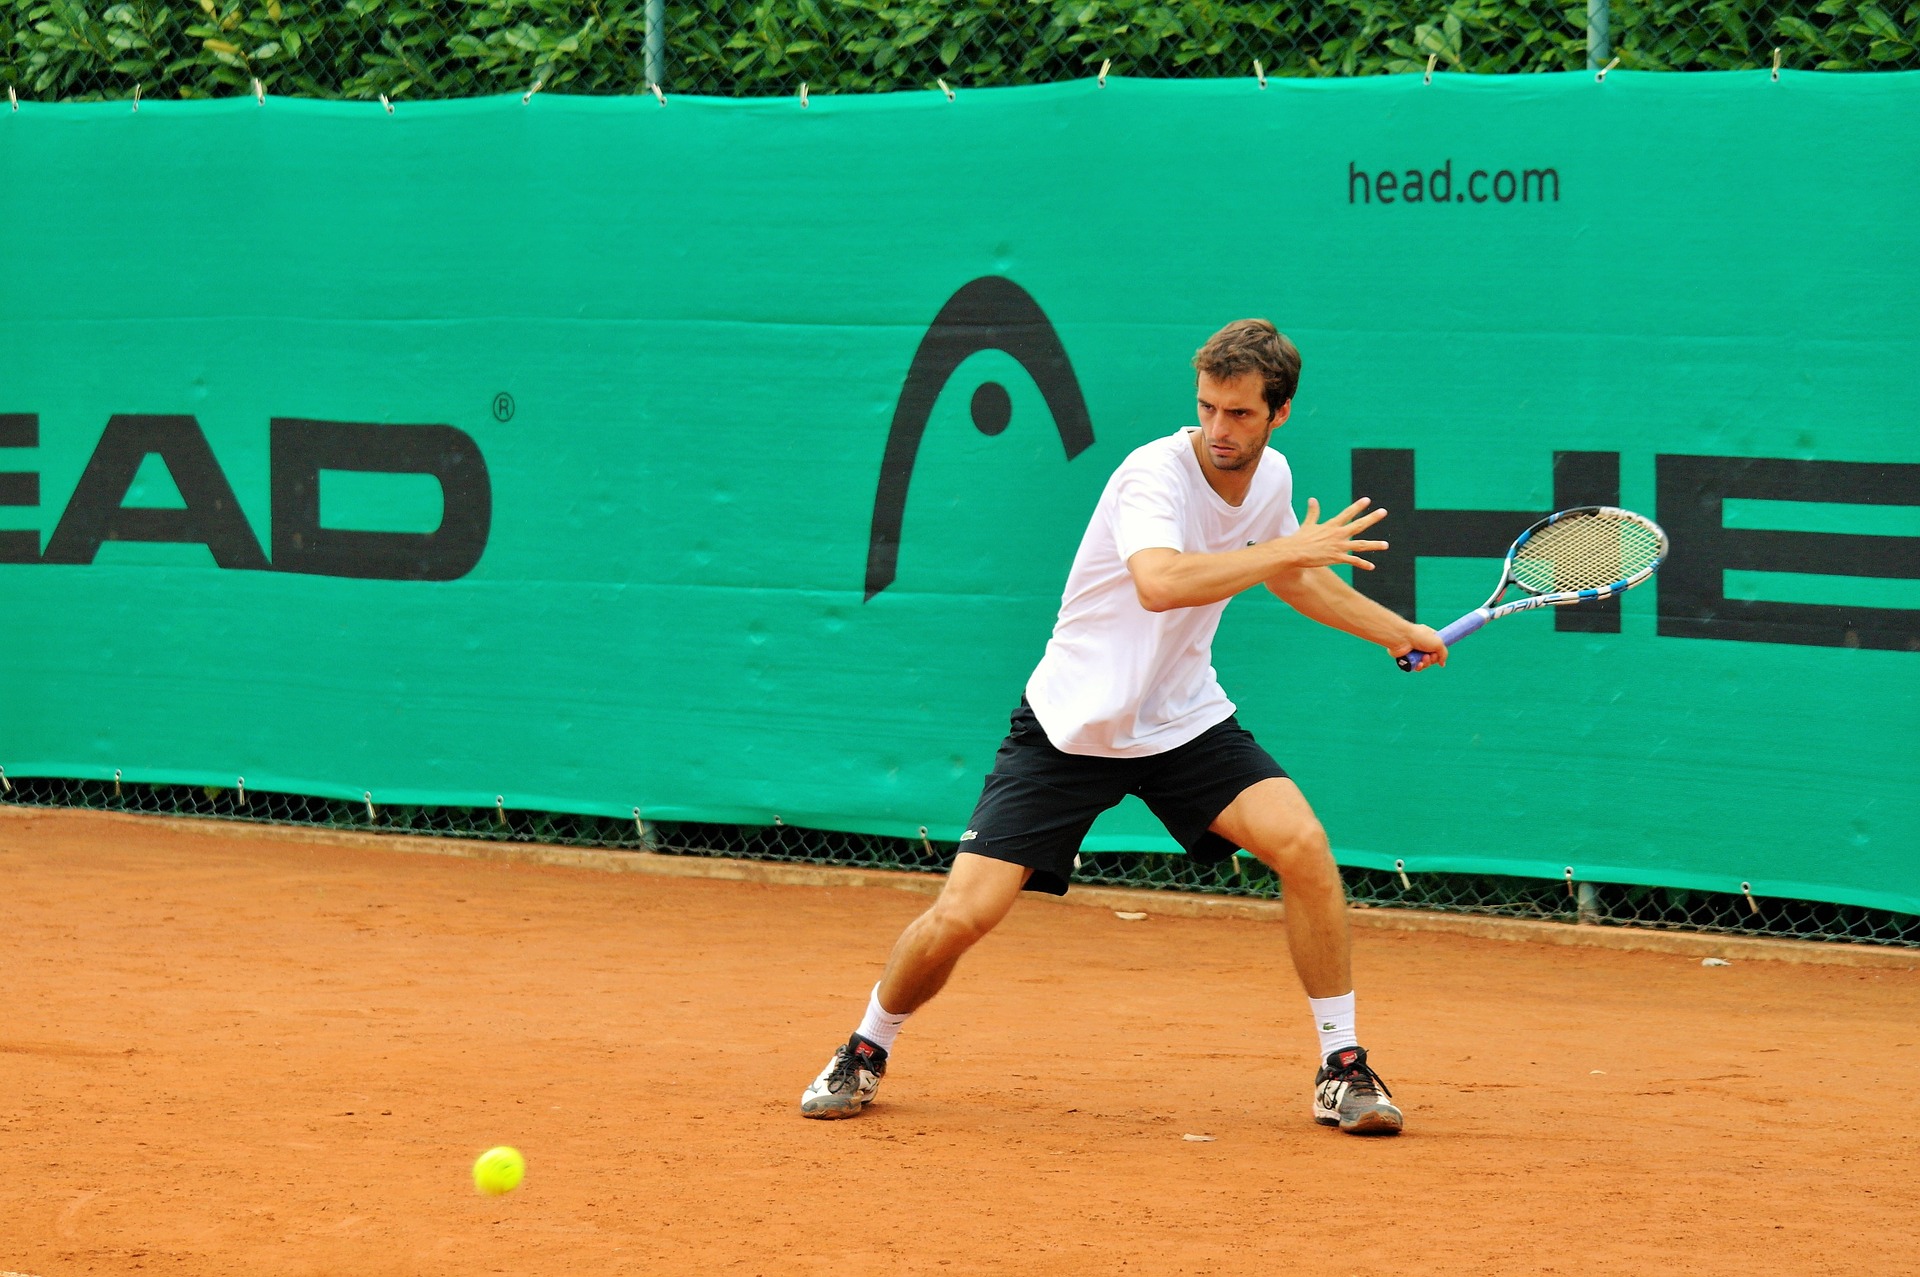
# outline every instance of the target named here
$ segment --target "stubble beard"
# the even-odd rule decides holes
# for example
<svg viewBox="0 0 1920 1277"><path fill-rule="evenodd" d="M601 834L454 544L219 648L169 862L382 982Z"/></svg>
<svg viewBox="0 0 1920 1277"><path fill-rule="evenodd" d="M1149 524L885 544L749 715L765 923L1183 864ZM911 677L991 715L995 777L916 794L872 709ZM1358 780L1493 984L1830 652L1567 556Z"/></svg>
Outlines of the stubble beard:
<svg viewBox="0 0 1920 1277"><path fill-rule="evenodd" d="M1262 440L1248 448L1244 453L1237 453L1231 462L1221 462L1213 453L1210 447L1204 449L1208 461L1216 470L1224 472L1237 472L1248 468L1257 462L1271 437L1271 428Z"/></svg>

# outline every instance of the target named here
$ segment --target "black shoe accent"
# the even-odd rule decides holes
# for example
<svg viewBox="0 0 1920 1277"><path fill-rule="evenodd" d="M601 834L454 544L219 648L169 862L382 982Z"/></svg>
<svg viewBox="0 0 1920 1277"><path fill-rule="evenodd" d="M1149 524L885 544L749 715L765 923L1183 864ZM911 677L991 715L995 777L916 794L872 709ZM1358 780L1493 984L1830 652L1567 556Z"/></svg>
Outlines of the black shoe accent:
<svg viewBox="0 0 1920 1277"><path fill-rule="evenodd" d="M857 1070L864 1069L872 1074L876 1080L884 1078L889 1052L856 1032L850 1037L833 1079L836 1084L842 1080L843 1073L848 1085L853 1085ZM837 1084L835 1090L841 1089Z"/></svg>
<svg viewBox="0 0 1920 1277"><path fill-rule="evenodd" d="M1368 1066L1366 1049L1356 1046L1335 1051L1328 1055L1319 1080L1331 1080L1348 1083L1350 1093L1374 1093L1390 1098L1392 1094L1386 1083Z"/></svg>

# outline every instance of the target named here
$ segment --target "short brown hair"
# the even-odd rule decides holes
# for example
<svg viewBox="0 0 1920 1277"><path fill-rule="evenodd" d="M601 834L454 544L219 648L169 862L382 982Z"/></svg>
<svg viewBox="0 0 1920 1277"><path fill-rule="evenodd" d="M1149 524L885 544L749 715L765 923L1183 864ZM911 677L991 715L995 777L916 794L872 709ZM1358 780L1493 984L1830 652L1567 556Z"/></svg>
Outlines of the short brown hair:
<svg viewBox="0 0 1920 1277"><path fill-rule="evenodd" d="M1263 383L1263 396L1271 412L1277 412L1289 402L1296 392L1302 367L1302 359L1296 347L1268 321L1261 319L1245 319L1228 324L1212 336L1195 354L1193 364L1196 370L1218 381L1231 380L1250 372L1260 373Z"/></svg>

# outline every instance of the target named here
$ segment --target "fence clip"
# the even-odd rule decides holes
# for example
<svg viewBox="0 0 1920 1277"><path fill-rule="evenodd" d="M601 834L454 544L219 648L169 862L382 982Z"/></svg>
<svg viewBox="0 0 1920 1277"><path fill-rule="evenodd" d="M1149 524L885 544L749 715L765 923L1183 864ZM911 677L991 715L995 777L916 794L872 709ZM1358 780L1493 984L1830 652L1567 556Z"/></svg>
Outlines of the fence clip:
<svg viewBox="0 0 1920 1277"><path fill-rule="evenodd" d="M664 93L661 87L658 83L653 83L648 86L661 107L665 105L665 98Z"/></svg>
<svg viewBox="0 0 1920 1277"><path fill-rule="evenodd" d="M954 92L948 85L944 79L937 79L936 82L941 91L945 94L947 100L951 102L955 100L955 96Z"/></svg>
<svg viewBox="0 0 1920 1277"><path fill-rule="evenodd" d="M363 796L369 821L372 822L377 821L377 814L374 805L371 800L371 796L370 791L363 791Z"/></svg>
<svg viewBox="0 0 1920 1277"><path fill-rule="evenodd" d="M1773 49L1772 70L1771 78L1773 82L1778 82L1780 78L1782 55L1782 51L1778 48Z"/></svg>
<svg viewBox="0 0 1920 1277"><path fill-rule="evenodd" d="M934 853L929 840L928 829L925 825L918 826L920 839L927 854L930 859L934 858Z"/></svg>
<svg viewBox="0 0 1920 1277"><path fill-rule="evenodd" d="M139 108L140 96L140 86L136 84L133 97L132 106L132 112L137 113Z"/></svg>
<svg viewBox="0 0 1920 1277"><path fill-rule="evenodd" d="M11 793L13 788L7 779L4 772L4 767L0 767L0 792L4 792Z"/></svg>
<svg viewBox="0 0 1920 1277"><path fill-rule="evenodd" d="M1432 83L1433 72L1437 63L1437 54L1430 54L1425 74L1424 83L1428 85Z"/></svg>
<svg viewBox="0 0 1920 1277"><path fill-rule="evenodd" d="M777 814L774 815L774 824L776 828L785 828L784 823L781 817Z"/></svg>
<svg viewBox="0 0 1920 1277"><path fill-rule="evenodd" d="M122 789L121 785L122 773L120 769L115 769L114 776L114 793L115 797L122 797Z"/></svg>
<svg viewBox="0 0 1920 1277"><path fill-rule="evenodd" d="M1596 83L1603 82L1608 72L1612 70L1619 65L1620 58L1617 55L1596 73Z"/></svg>
<svg viewBox="0 0 1920 1277"><path fill-rule="evenodd" d="M245 788L244 776L238 776L236 785L238 801L242 805L246 805L248 800Z"/></svg>
<svg viewBox="0 0 1920 1277"><path fill-rule="evenodd" d="M256 76L252 80L252 87L258 104L263 106L265 94L262 82Z"/></svg>
<svg viewBox="0 0 1920 1277"><path fill-rule="evenodd" d="M1740 885L1741 892L1751 913L1756 916L1761 913L1751 893L1751 887L1749 882L1743 881Z"/></svg>
<svg viewBox="0 0 1920 1277"><path fill-rule="evenodd" d="M532 96L539 92L544 84L544 79L537 80L523 96L522 101L523 105L529 104Z"/></svg>
<svg viewBox="0 0 1920 1277"><path fill-rule="evenodd" d="M393 114L393 107L386 94L379 94L379 100L384 109L389 115Z"/></svg>
<svg viewBox="0 0 1920 1277"><path fill-rule="evenodd" d="M1565 879L1569 896L1577 899L1577 893L1574 880L1574 869L1570 866L1566 866L1564 873Z"/></svg>
<svg viewBox="0 0 1920 1277"><path fill-rule="evenodd" d="M631 809L638 836L644 844L648 834L642 820L640 808L636 806Z"/></svg>
<svg viewBox="0 0 1920 1277"><path fill-rule="evenodd" d="M1404 859L1395 859L1395 871L1399 878L1403 890L1411 891L1411 883L1406 873Z"/></svg>
<svg viewBox="0 0 1920 1277"><path fill-rule="evenodd" d="M498 822L503 828L507 826L507 819L504 812L504 802L503 795L496 795L496 818Z"/></svg>
<svg viewBox="0 0 1920 1277"><path fill-rule="evenodd" d="M1104 60L1097 77L1097 83L1099 88L1104 88L1108 74L1113 61L1109 58Z"/></svg>
<svg viewBox="0 0 1920 1277"><path fill-rule="evenodd" d="M1253 64L1256 80L1260 89L1264 91L1267 87L1267 78L1264 72L1263 64L1260 60L1256 59Z"/></svg>
<svg viewBox="0 0 1920 1277"><path fill-rule="evenodd" d="M17 112L19 108L17 94L13 86L9 86L8 91L8 96L10 107L13 112Z"/></svg>
<svg viewBox="0 0 1920 1277"><path fill-rule="evenodd" d="M802 109L808 109L809 105L809 87L807 82L803 82L800 87L799 94L799 102Z"/></svg>

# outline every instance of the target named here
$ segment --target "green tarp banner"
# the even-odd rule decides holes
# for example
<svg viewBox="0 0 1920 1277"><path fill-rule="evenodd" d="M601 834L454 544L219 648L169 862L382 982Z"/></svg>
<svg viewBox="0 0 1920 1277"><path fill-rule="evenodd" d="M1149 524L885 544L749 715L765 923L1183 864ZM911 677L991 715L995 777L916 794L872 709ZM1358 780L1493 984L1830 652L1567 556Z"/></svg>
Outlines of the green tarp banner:
<svg viewBox="0 0 1920 1277"><path fill-rule="evenodd" d="M1277 436L1304 498L1382 500L1394 548L1362 586L1436 626L1482 602L1508 539L1553 507L1615 500L1663 521L1676 546L1662 577L1614 610L1515 617L1463 643L1447 671L1408 677L1383 652L1305 621L1260 592L1228 609L1215 661L1246 722L1304 785L1346 863L1641 883L1920 909L1920 75L1610 75L1106 85L798 100L504 98L420 105L253 101L36 106L0 116L0 751L7 774L186 782L347 798L800 825L955 839L1049 626L1075 545L1106 475L1132 447L1192 420L1190 352L1228 319L1270 316L1300 344L1307 366L1293 418ZM1095 828L1092 850L1171 848L1144 809L1124 806Z"/></svg>

